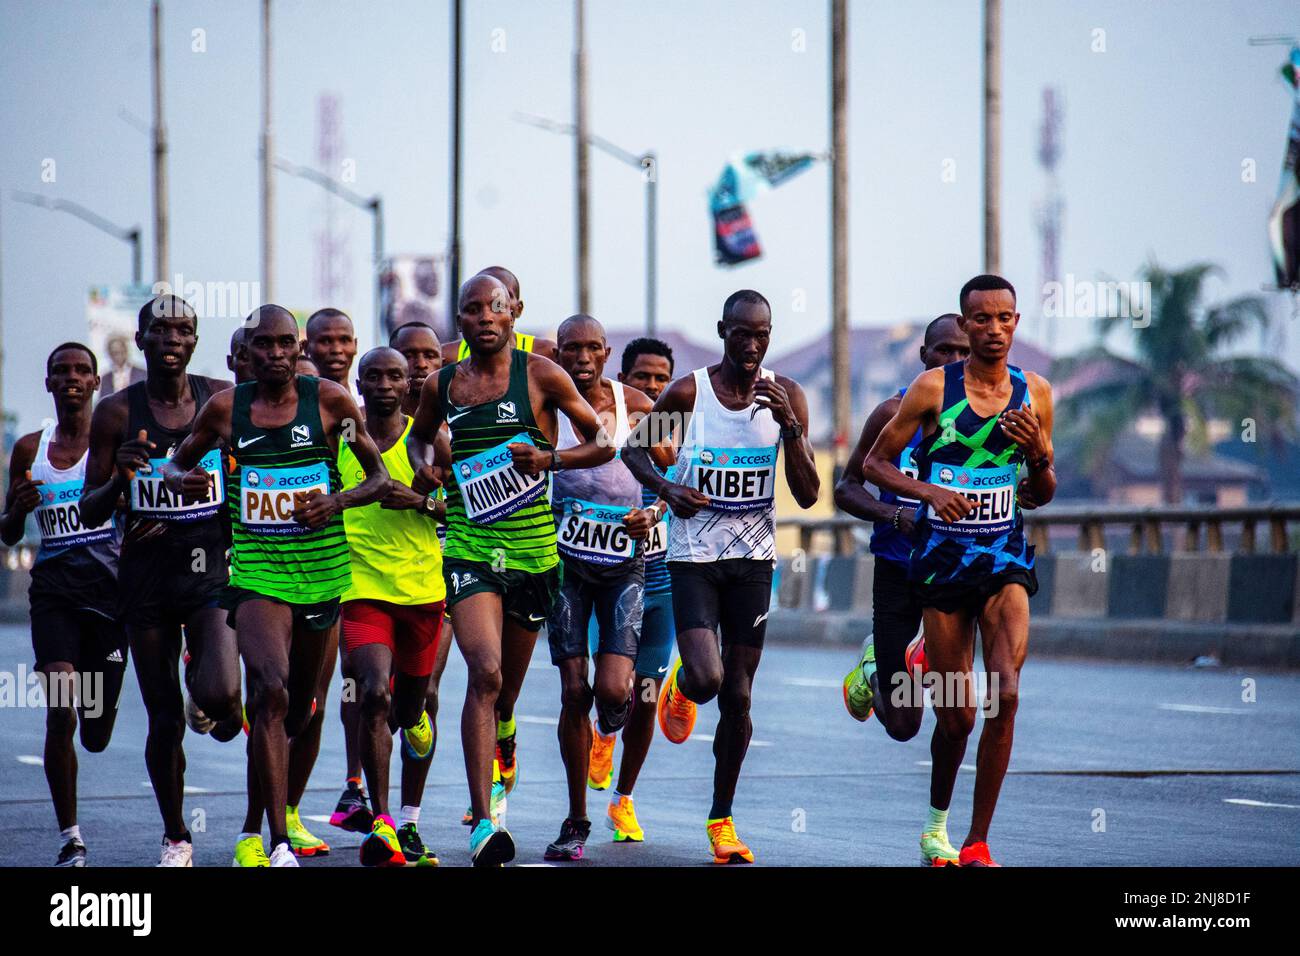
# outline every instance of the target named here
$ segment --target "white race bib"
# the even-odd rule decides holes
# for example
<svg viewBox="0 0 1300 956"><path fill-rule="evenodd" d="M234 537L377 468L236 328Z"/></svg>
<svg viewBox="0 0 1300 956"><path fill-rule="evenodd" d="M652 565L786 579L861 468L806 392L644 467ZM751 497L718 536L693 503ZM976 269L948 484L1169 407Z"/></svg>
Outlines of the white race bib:
<svg viewBox="0 0 1300 956"><path fill-rule="evenodd" d="M240 473L240 521L246 531L260 535L308 534L311 529L293 519L293 513L297 502L311 490L329 494L329 474L326 462L319 462L313 465L295 467L273 468L242 466Z"/></svg>
<svg viewBox="0 0 1300 956"><path fill-rule="evenodd" d="M515 443L535 444L526 433L519 433L508 440L483 452L455 463L454 468L466 515L470 520L480 524L490 524L515 512L546 494L548 483L545 471L531 478L514 469L512 455L508 446Z"/></svg>

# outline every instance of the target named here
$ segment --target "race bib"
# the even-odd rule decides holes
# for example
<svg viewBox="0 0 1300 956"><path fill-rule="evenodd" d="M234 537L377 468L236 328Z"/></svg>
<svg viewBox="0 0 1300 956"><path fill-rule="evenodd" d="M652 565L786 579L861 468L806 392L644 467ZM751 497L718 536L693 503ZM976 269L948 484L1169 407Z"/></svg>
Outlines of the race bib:
<svg viewBox="0 0 1300 956"><path fill-rule="evenodd" d="M42 500L34 513L41 535L43 547L53 550L60 550L113 539L116 532L111 518L97 527L87 528L82 525L78 506L83 487L81 480L54 484L45 484L39 487Z"/></svg>
<svg viewBox="0 0 1300 956"><path fill-rule="evenodd" d="M240 522L248 532L261 535L286 535L310 533L311 529L293 519L294 506L304 499L309 491L317 490L324 494L329 494L329 473L325 461L306 466L277 468L242 466L240 474Z"/></svg>
<svg viewBox="0 0 1300 956"><path fill-rule="evenodd" d="M137 470L131 484L131 511L142 517L175 522L186 522L210 518L216 515L223 504L225 491L220 453L214 448L202 457L200 466L209 476L207 497L198 502L186 503L179 492L173 492L167 488L162 478L162 466L167 462L166 458L150 459L149 466Z"/></svg>
<svg viewBox="0 0 1300 956"><path fill-rule="evenodd" d="M777 448L773 446L761 448L704 448L697 451L693 460L697 489L711 499L710 509L725 511L743 511L771 507L773 503Z"/></svg>
<svg viewBox="0 0 1300 956"><path fill-rule="evenodd" d="M919 472L914 460L915 448L909 448L904 450L898 462L897 466L902 474L912 479L918 479ZM917 500L901 495L895 495L895 503L907 507L916 507L921 503Z"/></svg>
<svg viewBox="0 0 1300 956"><path fill-rule="evenodd" d="M931 468L930 483L965 496L977 506L968 517L956 522L944 522L934 516L932 509L927 509L932 529L949 534L1003 534L1013 529L1016 517L1016 496L1018 465L995 467L971 468L938 464Z"/></svg>
<svg viewBox="0 0 1300 956"><path fill-rule="evenodd" d="M670 512L665 509L663 518L651 526L644 547L644 556L646 561L662 560L667 554L668 524L670 518Z"/></svg>
<svg viewBox="0 0 1300 956"><path fill-rule="evenodd" d="M546 494L549 485L545 471L533 477L523 475L513 467L512 456L508 446L514 443L535 444L527 434L519 433L506 441L483 452L455 463L454 467L467 518L479 524L490 524L510 515Z"/></svg>
<svg viewBox="0 0 1300 956"><path fill-rule="evenodd" d="M604 565L619 564L635 556L636 542L629 536L623 521L632 509L589 502L578 499L568 499L564 504L557 531L557 547L568 558Z"/></svg>

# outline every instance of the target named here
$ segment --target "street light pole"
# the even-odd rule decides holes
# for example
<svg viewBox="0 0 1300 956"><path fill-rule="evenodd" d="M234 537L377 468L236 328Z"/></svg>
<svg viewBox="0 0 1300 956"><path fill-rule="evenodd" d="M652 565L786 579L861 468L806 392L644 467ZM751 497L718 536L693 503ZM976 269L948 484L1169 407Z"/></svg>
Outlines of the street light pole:
<svg viewBox="0 0 1300 956"><path fill-rule="evenodd" d="M123 227L115 224L80 204L65 199L52 199L38 194L26 192L14 192L11 197L16 201L54 211L66 212L88 223L98 229L114 237L129 243L132 248L132 280L135 285L141 284L141 231L139 226Z"/></svg>
<svg viewBox="0 0 1300 956"><path fill-rule="evenodd" d="M1000 178L1001 94L1001 0L984 0L984 123L984 256L986 273L1000 274Z"/></svg>
<svg viewBox="0 0 1300 956"><path fill-rule="evenodd" d="M451 0L451 48L450 161L449 233L448 260L449 277L448 296L448 329L454 338L458 333L458 299L460 287L461 227L462 47L462 0Z"/></svg>
<svg viewBox="0 0 1300 956"><path fill-rule="evenodd" d="M590 279L589 238L590 213L588 187L588 125L586 85L585 15L584 0L575 0L575 30L574 83L576 135L575 139L576 243L576 259L577 311L589 315L589 283Z"/></svg>
<svg viewBox="0 0 1300 956"><path fill-rule="evenodd" d="M167 164L168 143L163 104L162 47L162 16L160 0L154 0L152 7L152 43L153 121L152 127L153 147L154 262L155 280L170 281L169 257L169 222Z"/></svg>
<svg viewBox="0 0 1300 956"><path fill-rule="evenodd" d="M271 0L262 0L262 78L261 183L262 295L263 302L273 302L275 269L274 254L274 195L271 72L272 39L271 34Z"/></svg>

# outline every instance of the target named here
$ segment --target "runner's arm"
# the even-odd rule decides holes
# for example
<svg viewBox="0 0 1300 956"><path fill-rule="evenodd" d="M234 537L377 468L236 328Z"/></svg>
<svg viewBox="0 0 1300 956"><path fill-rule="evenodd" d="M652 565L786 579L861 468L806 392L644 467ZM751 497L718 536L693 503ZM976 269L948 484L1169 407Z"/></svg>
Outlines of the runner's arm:
<svg viewBox="0 0 1300 956"><path fill-rule="evenodd" d="M801 509L809 509L817 502L820 490L820 478L816 470L815 455L808 435L809 419L806 397L799 384L783 376L777 376L773 379L760 379L755 384L755 401L769 408L784 432L796 425L800 426L799 436L781 437L785 453L785 476L790 489Z"/></svg>
<svg viewBox="0 0 1300 956"><path fill-rule="evenodd" d="M338 512L354 507L364 506L380 500L391 490L392 481L383 462L381 454L365 427L360 410L350 393L340 386L321 382L320 394L323 421L332 422L332 429L341 441L345 441L366 474L366 478L353 487L330 496L336 503Z"/></svg>
<svg viewBox="0 0 1300 956"><path fill-rule="evenodd" d="M676 447L685 426L686 417L692 412L695 401L695 384L693 376L686 376L671 383L660 396L650 413L643 418L632 432L622 450L622 460L639 482L667 504L678 517L690 518L709 503L709 498L696 489L670 481L656 469L652 460L652 452L663 448L670 464L676 460Z"/></svg>
<svg viewBox="0 0 1300 956"><path fill-rule="evenodd" d="M429 375L422 384L419 402L407 439L408 458L412 467L418 474L424 467L433 465L435 461L435 447L438 441L439 432L444 420L445 412L439 390L439 374L435 372Z"/></svg>
<svg viewBox="0 0 1300 956"><path fill-rule="evenodd" d="M175 493L181 494L184 500L200 500L207 493L209 477L200 467L201 459L220 443L230 444L231 414L233 407L233 391L228 389L213 394L199 411L190 432L162 468L162 477L166 486Z"/></svg>
<svg viewBox="0 0 1300 956"><path fill-rule="evenodd" d="M1057 483L1054 467L1054 453L1051 437L1054 415L1051 387L1041 376L1029 372L1028 379L1031 400L1030 407L1013 410L1002 417L1001 426L1004 432L1023 449L1029 476L1022 482L1036 506L1047 504L1054 496Z"/></svg>
<svg viewBox="0 0 1300 956"><path fill-rule="evenodd" d="M567 372L550 360L529 362L529 374L534 376L546 400L569 419L576 434L583 439L581 443L556 453L562 469L578 469L594 467L612 460L616 451L613 442L590 405L580 394ZM532 445L516 443L509 446L514 457L514 466L524 474L536 474L551 468L555 456Z"/></svg>
<svg viewBox="0 0 1300 956"><path fill-rule="evenodd" d="M863 427L858 441L850 455L843 472L834 489L834 499L836 506L847 514L865 521L891 521L898 510L899 505L882 502L865 488L863 470L864 460L883 428L894 415L901 401L899 397L893 396L876 407L868 417Z"/></svg>
<svg viewBox="0 0 1300 956"><path fill-rule="evenodd" d="M121 440L130 416L125 391L120 391L96 405L93 410L83 490L79 508L82 527L97 527L110 519L121 495L129 492L130 481L136 467L147 465L152 443L145 442L134 436L128 441Z"/></svg>
<svg viewBox="0 0 1300 956"><path fill-rule="evenodd" d="M22 437L15 444L10 458L9 479L4 512L0 517L0 541L9 546L15 545L23 537L27 517L40 504L40 493L37 489L41 483L31 481L30 471L40 439L40 433L32 433Z"/></svg>

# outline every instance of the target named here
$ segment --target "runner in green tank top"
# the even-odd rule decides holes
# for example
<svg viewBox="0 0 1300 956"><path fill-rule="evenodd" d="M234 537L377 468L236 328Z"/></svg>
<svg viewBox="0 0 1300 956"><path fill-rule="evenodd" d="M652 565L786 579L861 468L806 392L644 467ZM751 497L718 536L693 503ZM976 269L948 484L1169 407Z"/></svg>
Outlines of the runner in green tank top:
<svg viewBox="0 0 1300 956"><path fill-rule="evenodd" d="M251 747L271 833L271 865L295 866L286 823L288 738L301 732L310 718L325 647L324 634L338 617L338 599L350 582L349 559L341 515L344 509L376 502L388 492L391 483L376 446L360 424L362 415L348 392L333 383L295 374L299 348L297 323L292 314L277 305L259 307L245 322L245 349L254 381L216 395L201 409L190 434L163 468L164 481L175 491L185 493L185 477L217 443L223 443L234 459L229 500L233 539L231 581L225 601L234 624L249 683ZM367 476L355 487L342 491L336 467L339 438L345 440Z"/></svg>
<svg viewBox="0 0 1300 956"><path fill-rule="evenodd" d="M554 524L546 497L548 469L590 467L612 460L615 450L592 409L563 370L549 359L509 347L514 335L510 292L497 278L479 274L460 289L459 322L471 350L468 358L426 379L407 444L413 468L419 473L434 460L434 444L444 420L451 431L450 457L439 460L446 473L448 533L443 557L449 607L454 605L455 637L470 670L462 727L473 822L470 845L475 865L494 866L514 858L514 844L507 831L495 827L490 815L496 705L501 697L503 713L512 713L539 629L555 597L559 577ZM556 453L557 409L568 417L583 443Z"/></svg>

